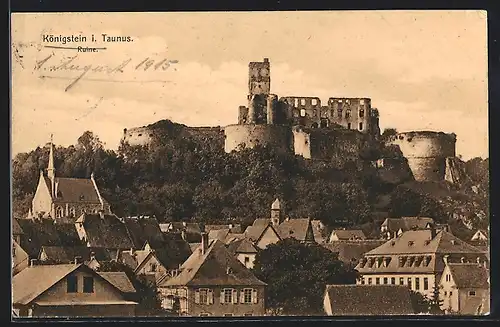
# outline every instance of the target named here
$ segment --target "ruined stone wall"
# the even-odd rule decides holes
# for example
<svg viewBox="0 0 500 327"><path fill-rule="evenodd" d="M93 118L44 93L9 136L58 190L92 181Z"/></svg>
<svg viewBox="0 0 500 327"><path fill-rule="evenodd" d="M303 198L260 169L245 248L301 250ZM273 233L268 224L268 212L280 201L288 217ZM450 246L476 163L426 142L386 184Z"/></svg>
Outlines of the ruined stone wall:
<svg viewBox="0 0 500 327"><path fill-rule="evenodd" d="M280 98L280 102L282 103L281 109L286 117L289 124L293 126L296 125L313 128L321 127L321 121L320 117L321 109L321 100L317 97L308 97L288 96Z"/></svg>
<svg viewBox="0 0 500 327"><path fill-rule="evenodd" d="M358 159L361 151L371 145L369 138L365 135L355 130L335 129L317 128L319 129L310 129L297 126L293 128L295 154L296 154L308 159L317 159L328 160L337 159L346 161L351 160Z"/></svg>
<svg viewBox="0 0 500 327"><path fill-rule="evenodd" d="M249 62L249 76L248 83L249 90L248 94L251 95L260 95L258 94L266 95L270 93L270 82L271 84L270 75L270 63L268 58L264 58L263 62Z"/></svg>
<svg viewBox="0 0 500 327"><path fill-rule="evenodd" d="M204 143L209 142L217 147L223 148L224 144L224 129L218 126L216 127L186 127L185 130L192 138L196 142L200 143Z"/></svg>
<svg viewBox="0 0 500 327"><path fill-rule="evenodd" d="M389 145L397 145L406 159L416 181L440 181L445 178L446 162L446 157L455 157L455 152L456 134L447 134L440 132L419 131L413 132L399 133L386 142Z"/></svg>
<svg viewBox="0 0 500 327"><path fill-rule="evenodd" d="M137 128L124 129L124 132L122 140L127 143L131 145L148 145L153 141L154 137L154 131L147 127L135 127Z"/></svg>
<svg viewBox="0 0 500 327"><path fill-rule="evenodd" d="M331 121L340 125L347 129L353 129L365 133L372 131L371 122L372 124L371 99L367 98L332 98L334 97L328 99L328 110L325 112L325 116Z"/></svg>
<svg viewBox="0 0 500 327"><path fill-rule="evenodd" d="M264 145L268 145L272 146L279 151L292 152L292 146L293 136L290 127L282 125L269 125L232 125L226 126L224 130L225 134L225 152L228 153L239 148L240 144L244 144L248 148L254 148L257 144Z"/></svg>

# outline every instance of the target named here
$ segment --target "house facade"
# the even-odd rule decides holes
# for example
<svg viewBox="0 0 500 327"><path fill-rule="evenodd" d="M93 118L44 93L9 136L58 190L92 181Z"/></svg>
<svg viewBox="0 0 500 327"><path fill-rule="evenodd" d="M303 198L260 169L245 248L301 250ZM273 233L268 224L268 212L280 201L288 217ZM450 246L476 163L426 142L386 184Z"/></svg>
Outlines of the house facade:
<svg viewBox="0 0 500 327"><path fill-rule="evenodd" d="M19 243L14 240L12 242L12 274L15 275L21 271L29 266L29 257L27 253L19 244Z"/></svg>
<svg viewBox="0 0 500 327"><path fill-rule="evenodd" d="M228 251L224 243L218 240L214 240L209 244L208 235L203 233L201 244L180 268L176 276L158 285L163 299L162 304L164 308L174 311L183 316L261 316L265 314L265 290L266 284L258 279L240 262Z"/></svg>
<svg viewBox="0 0 500 327"><path fill-rule="evenodd" d="M70 178L56 177L56 170L54 164L54 146L51 140L50 145L49 161L46 175L40 170L39 180L28 217L49 217L53 219L61 219L65 217L70 217L75 218L84 213L97 213L100 209L106 213L111 213L111 209L109 204L101 195L92 173L90 179L78 178Z"/></svg>
<svg viewBox="0 0 500 327"><path fill-rule="evenodd" d="M123 285L124 277L120 278L120 285L104 278L84 264L63 264L61 265L34 265L25 269L15 276L12 281L13 299L13 308L20 317L131 317L135 315L136 302L129 301L124 294ZM136 292L128 279L129 292Z"/></svg>
<svg viewBox="0 0 500 327"><path fill-rule="evenodd" d="M388 241L365 254L356 267L361 276L356 284L367 285L403 285L430 298L434 288L439 282L445 266L444 256L451 262L474 262L478 260L485 263L488 259L484 252L462 241L450 233L443 230L438 232L432 229L407 231L398 237Z"/></svg>
<svg viewBox="0 0 500 327"><path fill-rule="evenodd" d="M344 241L365 240L367 238L362 230L351 230L342 229L338 230L333 230L329 238L329 242L342 241Z"/></svg>
<svg viewBox="0 0 500 327"><path fill-rule="evenodd" d="M489 269L478 263L447 263L439 282L440 288L440 296L443 301L441 307L445 312L453 314L480 315L489 313L490 303L490 298Z"/></svg>

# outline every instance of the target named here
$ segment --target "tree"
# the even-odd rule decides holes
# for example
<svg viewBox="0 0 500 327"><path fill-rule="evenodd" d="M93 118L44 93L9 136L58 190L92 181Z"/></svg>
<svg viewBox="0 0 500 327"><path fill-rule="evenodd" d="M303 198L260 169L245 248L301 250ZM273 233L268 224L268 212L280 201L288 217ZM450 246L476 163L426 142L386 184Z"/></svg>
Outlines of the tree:
<svg viewBox="0 0 500 327"><path fill-rule="evenodd" d="M138 302L136 310L136 316L142 316L164 315L167 313L162 310L159 291L155 285L141 276L137 276L130 267L116 261L100 262L99 271L106 272L124 272L130 280L136 291L136 295L131 299Z"/></svg>
<svg viewBox="0 0 500 327"><path fill-rule="evenodd" d="M388 139L388 138L397 134L397 129L393 128L385 128L381 136L382 136L383 139Z"/></svg>
<svg viewBox="0 0 500 327"><path fill-rule="evenodd" d="M433 291L431 297L428 302L429 308L429 312L434 315L443 314L444 314L443 309L442 311L440 307L442 306L443 302L443 301L440 297L440 291L439 287L436 283L433 288Z"/></svg>
<svg viewBox="0 0 500 327"><path fill-rule="evenodd" d="M354 284L357 277L356 271L346 266L333 255L330 251L315 243L310 245L301 243L295 239L291 238L271 245L257 254L254 268L254 272L257 277L268 284L266 291L266 306L273 312L295 315L323 315L323 296L327 284Z"/></svg>
<svg viewBox="0 0 500 327"><path fill-rule="evenodd" d="M416 314L421 313L429 313L430 303L428 299L419 292L414 291L410 289L410 298L412 303L413 309L414 309Z"/></svg>

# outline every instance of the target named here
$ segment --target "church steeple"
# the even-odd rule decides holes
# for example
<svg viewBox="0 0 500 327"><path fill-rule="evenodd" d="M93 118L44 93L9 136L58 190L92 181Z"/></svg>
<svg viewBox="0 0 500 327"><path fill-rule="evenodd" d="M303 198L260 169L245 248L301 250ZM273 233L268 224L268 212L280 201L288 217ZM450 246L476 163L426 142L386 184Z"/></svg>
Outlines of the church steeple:
<svg viewBox="0 0 500 327"><path fill-rule="evenodd" d="M281 223L282 219L282 213L281 204L278 198L276 198L276 200L272 203L271 208L271 222L273 226L277 226Z"/></svg>
<svg viewBox="0 0 500 327"><path fill-rule="evenodd" d="M53 142L53 136L51 133L50 146L49 161L48 163L47 174L51 181L54 181L55 177L54 157Z"/></svg>

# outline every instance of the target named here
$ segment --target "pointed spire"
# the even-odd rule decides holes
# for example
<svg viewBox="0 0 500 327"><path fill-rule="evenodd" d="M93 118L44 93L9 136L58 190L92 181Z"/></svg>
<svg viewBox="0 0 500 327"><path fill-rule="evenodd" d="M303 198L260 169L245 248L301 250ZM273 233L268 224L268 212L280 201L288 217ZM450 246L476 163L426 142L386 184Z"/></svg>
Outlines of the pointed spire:
<svg viewBox="0 0 500 327"><path fill-rule="evenodd" d="M55 176L54 158L53 141L53 134L51 134L50 143L50 149L48 166L47 170L48 176L51 180L54 180Z"/></svg>
<svg viewBox="0 0 500 327"><path fill-rule="evenodd" d="M277 197L276 199L272 204L271 209L274 210L279 210L281 209L281 205L279 200Z"/></svg>

